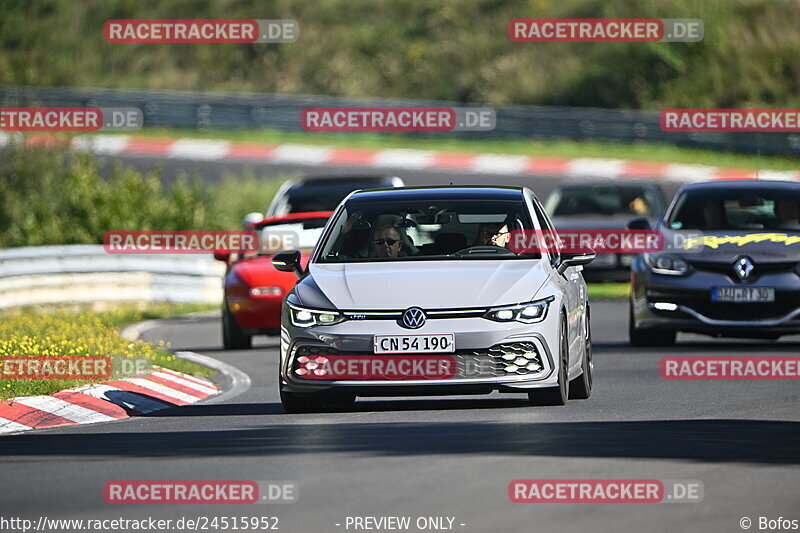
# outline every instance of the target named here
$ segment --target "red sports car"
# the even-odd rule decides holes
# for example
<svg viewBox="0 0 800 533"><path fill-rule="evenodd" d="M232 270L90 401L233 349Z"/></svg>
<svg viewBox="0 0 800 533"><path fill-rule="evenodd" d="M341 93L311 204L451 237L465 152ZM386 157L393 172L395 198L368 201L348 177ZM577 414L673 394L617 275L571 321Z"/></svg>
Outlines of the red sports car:
<svg viewBox="0 0 800 533"><path fill-rule="evenodd" d="M228 263L228 270L226 274L222 312L223 341L225 349L244 349L252 347L252 336L258 334L279 335L282 299L295 285L297 278L293 273L280 272L271 264L271 258L277 253L290 249L296 249L302 251L302 265L306 264L313 248L316 244L332 211L317 211L268 217L249 226L259 234L259 249L257 253L237 257L227 253L216 253L214 257Z"/></svg>

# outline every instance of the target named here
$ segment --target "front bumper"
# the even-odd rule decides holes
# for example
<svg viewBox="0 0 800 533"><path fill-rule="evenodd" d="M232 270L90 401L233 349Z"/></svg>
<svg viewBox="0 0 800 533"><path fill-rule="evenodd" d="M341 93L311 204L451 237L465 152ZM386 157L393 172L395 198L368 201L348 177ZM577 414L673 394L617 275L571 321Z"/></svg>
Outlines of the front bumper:
<svg viewBox="0 0 800 533"><path fill-rule="evenodd" d="M429 319L422 328L415 330L404 329L392 320L370 320L348 321L336 325L299 328L284 320L281 335L280 385L282 390L295 393L310 393L334 390L345 390L361 396L397 395L483 394L494 391L509 392L523 392L535 388L557 386L557 374L554 370L554 347L558 346L558 313L551 308L545 320L536 324L500 323L480 318L449 318ZM372 351L374 335L429 335L454 333L456 352L449 354L436 354L451 357L455 360L457 370L453 376L446 379L323 379L305 378L297 374L298 357L317 353L324 356L349 355L373 358L385 357ZM512 371L505 370L514 360L525 356L535 370L519 369ZM409 359L421 354L406 354Z"/></svg>
<svg viewBox="0 0 800 533"><path fill-rule="evenodd" d="M637 260L632 272L632 301L636 327L640 329L661 329L736 337L758 337L800 333L800 276L792 272L785 272L764 274L750 283L741 283L722 273L702 271L694 271L683 277L666 276L654 274ZM773 287L775 291L775 302L767 303L711 302L711 288L716 287L744 287Z"/></svg>

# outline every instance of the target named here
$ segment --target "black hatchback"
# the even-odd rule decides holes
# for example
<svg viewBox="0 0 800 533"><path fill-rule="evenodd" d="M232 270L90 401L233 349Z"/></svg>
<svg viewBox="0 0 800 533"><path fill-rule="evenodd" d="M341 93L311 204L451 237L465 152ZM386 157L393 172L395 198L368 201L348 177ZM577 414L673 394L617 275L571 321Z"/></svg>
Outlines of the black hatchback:
<svg viewBox="0 0 800 533"><path fill-rule="evenodd" d="M772 181L717 181L686 185L680 189L655 228L661 232L671 249L637 256L631 266L631 294L629 320L630 343L637 346L672 344L678 331L701 333L716 336L776 339L781 335L800 334L800 183ZM636 219L629 224L630 229L648 229L647 219Z"/></svg>

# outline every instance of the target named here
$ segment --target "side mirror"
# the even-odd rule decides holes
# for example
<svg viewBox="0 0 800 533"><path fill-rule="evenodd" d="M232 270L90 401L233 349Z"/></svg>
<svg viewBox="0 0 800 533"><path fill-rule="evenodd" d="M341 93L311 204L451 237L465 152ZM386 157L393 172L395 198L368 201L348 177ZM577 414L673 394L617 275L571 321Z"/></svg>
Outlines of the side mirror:
<svg viewBox="0 0 800 533"><path fill-rule="evenodd" d="M276 254L271 261L276 270L284 272L294 272L299 279L303 274L303 270L301 264L301 252L298 250L289 250Z"/></svg>
<svg viewBox="0 0 800 533"><path fill-rule="evenodd" d="M229 261L230 257L230 252L228 251L214 251L213 255L215 259L226 263Z"/></svg>
<svg viewBox="0 0 800 533"><path fill-rule="evenodd" d="M638 217L630 220L627 224L627 228L633 230L647 230L652 229L648 218L644 217Z"/></svg>
<svg viewBox="0 0 800 533"><path fill-rule="evenodd" d="M261 213L255 212L251 212L243 217L243 226L245 230L249 229L249 226L254 223L261 221L265 217Z"/></svg>
<svg viewBox="0 0 800 533"><path fill-rule="evenodd" d="M596 258L596 253L591 248L587 248L578 252L569 253L561 252L561 261L557 269L560 275L569 267L574 266L582 266L590 263Z"/></svg>

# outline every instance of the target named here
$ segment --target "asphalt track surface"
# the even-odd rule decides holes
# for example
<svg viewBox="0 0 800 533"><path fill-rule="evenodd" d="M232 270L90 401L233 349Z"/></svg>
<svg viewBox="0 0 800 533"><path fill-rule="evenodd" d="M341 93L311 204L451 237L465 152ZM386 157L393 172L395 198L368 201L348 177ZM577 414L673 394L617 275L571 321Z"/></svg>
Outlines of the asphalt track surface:
<svg viewBox="0 0 800 533"><path fill-rule="evenodd" d="M176 319L159 323L143 335L149 341L170 340L176 350L192 350L230 364L250 375L252 386L237 397L164 411L152 416L105 424L40 431L0 438L0 515L36 518L178 518L182 516L278 516L280 531L306 533L345 531L346 516L455 516L454 531L474 532L601 531L629 532L740 531L739 519L750 516L757 531L759 516L800 518L800 423L798 382L760 381L718 382L661 380L657 363L664 355L796 355L800 348L796 337L773 343L719 340L680 334L678 346L667 349L632 349L626 344L624 301L592 302L596 386L592 398L559 407L530 407L521 395L394 399L360 398L351 412L288 415L280 407L276 381L277 337L258 337L254 350L222 351L219 317ZM108 480L185 479L295 480L299 486L299 502L285 505L210 506L188 505L108 505L103 500L103 486ZM704 500L698 503L556 504L511 503L506 493L510 480L517 479L623 479L700 480L704 487Z"/></svg>
<svg viewBox="0 0 800 533"><path fill-rule="evenodd" d="M288 415L280 407L276 383L277 337L259 337L254 350L232 352L222 351L219 318L197 318L166 321L145 333L146 340L169 340L177 350L191 350L231 364L249 375L253 385L240 395L108 424L53 429L0 438L0 516L34 518L171 518L209 516L278 516L280 531L294 533L353 531L344 527L346 516L453 516L455 532L741 531L739 520L747 515L758 530L758 517L800 519L800 391L796 382L762 381L718 382L661 380L657 363L664 355L798 355L798 336L778 342L717 340L681 334L678 346L667 349L632 349L626 343L624 302L592 302L596 389L590 400L569 402L565 407L530 407L521 395L396 399L359 399L352 412ZM108 505L102 495L107 480L166 479L297 480L300 493L296 504L240 506ZM521 479L647 479L702 481L705 496L700 503L579 504L514 504L506 496L510 480ZM246 171L267 179L290 174L321 175L373 174L376 170L354 167L294 166L259 163L192 161L129 156L113 158L142 171L160 167L167 183L183 170L214 182L224 174ZM544 199L562 177L385 170L402 176L409 185L444 184L499 184L530 186ZM676 183L664 183L665 193L675 192Z"/></svg>

